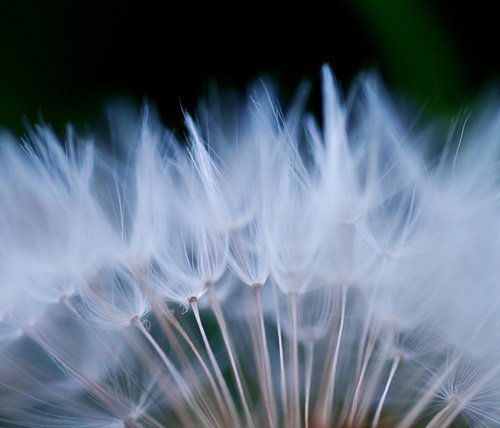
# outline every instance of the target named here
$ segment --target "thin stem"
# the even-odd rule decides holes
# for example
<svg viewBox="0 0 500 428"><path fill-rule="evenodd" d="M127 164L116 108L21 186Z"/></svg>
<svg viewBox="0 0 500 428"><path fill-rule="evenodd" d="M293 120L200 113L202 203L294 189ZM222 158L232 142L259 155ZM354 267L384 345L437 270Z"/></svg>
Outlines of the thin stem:
<svg viewBox="0 0 500 428"><path fill-rule="evenodd" d="M344 327L346 307L346 296L345 287L342 287L341 293L341 314L339 327L332 364L329 373L327 388L320 415L320 420L321 426L327 426L331 417L332 409L334 408L335 388L337 367L340 353L340 348Z"/></svg>
<svg viewBox="0 0 500 428"><path fill-rule="evenodd" d="M402 421L397 424L396 428L408 428L414 425L415 421L421 413L433 398L438 390L442 387L443 382L449 374L455 367L458 362L458 358L451 363L447 368L428 388L427 386L426 391L417 403L407 412L405 417Z"/></svg>
<svg viewBox="0 0 500 428"><path fill-rule="evenodd" d="M292 426L298 428L301 424L300 408L299 373L298 344L298 331L297 308L297 296L296 292L289 292L289 301L291 314L292 334L291 352L292 358L292 399L293 407L292 412L293 420Z"/></svg>
<svg viewBox="0 0 500 428"><path fill-rule="evenodd" d="M355 426L354 424L358 408L358 404L360 400L364 379L370 360L375 344L375 340L374 335L370 336L368 344L366 348L366 352L363 363L361 367L361 371L356 387L352 403L347 425L350 427Z"/></svg>
<svg viewBox="0 0 500 428"><path fill-rule="evenodd" d="M159 296L146 284L144 270L139 267L132 270L134 277L142 292L151 304L151 309L155 317L159 324L161 330L167 339L170 346L175 352L176 356L191 384L191 391L201 390L203 386L198 373L196 373L193 365L187 356L177 337L167 321L174 326L185 340L191 344L194 354L198 356L199 354L185 331L179 324L166 305L162 304L163 299ZM203 414L204 411L215 423L211 425L219 425L226 413L223 400L212 376L200 355L198 361L205 373L213 390L221 414L215 414L216 407L212 401L212 397L208 394L194 394L198 403L196 413ZM179 403L179 399L176 395L172 395L172 408L176 410L180 420L185 424L192 425L193 423L187 420L192 418ZM202 420L208 423L204 414Z"/></svg>
<svg viewBox="0 0 500 428"><path fill-rule="evenodd" d="M220 391L211 372L202 357L198 349L189 336L189 335L175 317L167 311L161 313L165 318L176 330L181 336L187 344L195 356L203 371L207 377L208 380L215 398L221 410L225 412L226 407ZM169 331L161 316L157 316L164 331ZM187 365L192 369L189 364Z"/></svg>
<svg viewBox="0 0 500 428"><path fill-rule="evenodd" d="M160 423L157 419L149 415L150 414L148 414L142 415L142 416L146 422L147 421L152 427L157 428L164 428L164 424Z"/></svg>
<svg viewBox="0 0 500 428"><path fill-rule="evenodd" d="M401 354L398 353L395 357L392 364L388 379L386 383L385 387L377 408L372 424L372 428L376 428L378 426L380 418L386 397L394 376L397 369L400 363L402 358Z"/></svg>
<svg viewBox="0 0 500 428"><path fill-rule="evenodd" d="M101 338L90 324L82 317L78 311L74 306L66 295L62 295L59 300L60 303L66 307L84 327L90 330L94 333L95 338L99 343L99 345L103 347L110 355L114 355L112 349L109 347L107 342L101 339ZM162 428L162 426L154 417L144 412L141 416L146 420L154 427L158 428ZM136 427L135 423L131 417L127 417L124 421L124 425L131 428ZM135 387L140 387L132 378L128 380L133 383ZM117 365L124 370L127 369L117 360Z"/></svg>
<svg viewBox="0 0 500 428"><path fill-rule="evenodd" d="M99 400L117 417L126 422L130 417L124 413L119 404L108 392L72 367L70 363L54 349L42 339L38 337L27 327L22 327L25 334L33 340L52 358L69 373L92 395ZM140 428L134 421L130 419L129 426L131 428Z"/></svg>
<svg viewBox="0 0 500 428"><path fill-rule="evenodd" d="M370 415L373 414L373 404L377 402L378 398L378 392L380 389L380 385L383 385L386 381L387 361L390 361L394 359L394 351L389 351L389 347L380 347L377 351L377 357L372 359L370 367L370 372L369 376L365 377L365 382L363 388L363 393L359 404L358 405L357 417L358 421L363 421L367 424L369 423Z"/></svg>
<svg viewBox="0 0 500 428"><path fill-rule="evenodd" d="M139 318L136 318L131 321L133 325L135 325L140 332L152 346L168 370L171 374L174 380L177 384L187 402L194 408L196 407L192 394L189 387L185 382L183 378L174 365L153 337L145 327Z"/></svg>
<svg viewBox="0 0 500 428"><path fill-rule="evenodd" d="M135 422L132 417L128 416L122 420L122 422L125 428L143 428L143 426Z"/></svg>
<svg viewBox="0 0 500 428"><path fill-rule="evenodd" d="M426 426L426 428L441 428L445 426L449 425L456 416L457 410L459 410L460 403L460 399L456 396L452 396L445 407L438 412Z"/></svg>
<svg viewBox="0 0 500 428"><path fill-rule="evenodd" d="M305 428L309 428L309 415L310 399L310 395L312 375L313 364L314 346L314 341L308 341L306 346L305 363L305 397L304 412Z"/></svg>
<svg viewBox="0 0 500 428"><path fill-rule="evenodd" d="M494 367L491 367L488 373L479 378L473 386L462 396L453 395L450 399L446 407L438 413L442 413L442 417L435 423L441 428L445 428L452 424L466 405L468 403L484 388L486 384L490 382L497 374L500 367L497 363ZM430 425L434 419L436 419L438 415L436 415L431 421L428 426L434 428L434 426ZM448 412L444 412L446 408L448 408Z"/></svg>
<svg viewBox="0 0 500 428"><path fill-rule="evenodd" d="M226 382L223 377L222 372L214 354L202 323L196 299L194 297L190 302L195 318L207 352L223 395L229 410L233 423L240 424L234 401L230 393Z"/></svg>
<svg viewBox="0 0 500 428"><path fill-rule="evenodd" d="M280 378L281 396L283 419L283 426L288 426L288 411L287 388L287 384L285 366L284 360L283 341L281 326L281 316L279 308L279 301L276 287L273 283L272 287L273 297L275 309L276 323L279 350L280 370Z"/></svg>
<svg viewBox="0 0 500 428"><path fill-rule="evenodd" d="M452 424L462 411L463 410L462 405L458 405L454 410L449 413L447 417L443 420L439 428L447 428Z"/></svg>
<svg viewBox="0 0 500 428"><path fill-rule="evenodd" d="M259 347L260 361L262 369L263 385L261 385L266 413L267 418L270 428L275 426L273 415L271 400L271 396L273 396L272 387L272 381L269 357L269 354L267 342L262 303L261 296L261 284L254 285L257 308L259 325Z"/></svg>
<svg viewBox="0 0 500 428"><path fill-rule="evenodd" d="M210 408L208 408L208 416L205 414L196 401L192 391L174 365L154 338L144 326L139 318L137 317L131 320L131 323L135 326L151 345L165 366L172 376L180 391L183 398L189 407L196 415L200 420L202 422L208 426L218 425L219 423L217 417L213 415ZM212 423L208 418L211 417L215 423Z"/></svg>
<svg viewBox="0 0 500 428"><path fill-rule="evenodd" d="M254 427L253 420L250 411L247 399L244 392L240 374L238 368L236 357L233 350L233 346L224 317L223 313L216 296L212 290L210 293L210 298L211 306L219 326L228 354L238 390L245 415L247 426Z"/></svg>
<svg viewBox="0 0 500 428"><path fill-rule="evenodd" d="M129 415L124 416L119 404L115 400L107 391L80 373L75 369L56 351L49 345L46 342L32 334L30 330L24 328L25 333L31 338L68 372L72 374L77 381L81 383L84 388L91 394L98 399L113 413L122 420L123 424L126 428L142 428L142 426L138 423ZM143 413L141 416L153 426L157 428L161 428L162 426L156 419L147 413ZM70 305L67 307L72 307L70 303L68 302L64 302ZM78 318L83 321L81 317Z"/></svg>
<svg viewBox="0 0 500 428"><path fill-rule="evenodd" d="M375 305L377 293L378 293L381 281L380 280L382 273L385 270L387 259L384 257L381 262L380 269L374 282L365 319L363 330L363 332L360 337L359 344L358 357L357 359L358 363L356 369L356 376L359 378L362 368L362 364L364 364L364 357L366 354L366 349L370 342L369 336L370 332L370 328L373 324L372 320L375 309Z"/></svg>

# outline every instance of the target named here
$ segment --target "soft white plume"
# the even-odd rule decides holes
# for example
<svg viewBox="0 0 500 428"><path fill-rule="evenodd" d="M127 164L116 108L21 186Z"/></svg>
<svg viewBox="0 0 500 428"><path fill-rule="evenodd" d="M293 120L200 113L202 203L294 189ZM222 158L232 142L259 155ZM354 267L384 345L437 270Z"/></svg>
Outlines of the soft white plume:
<svg viewBox="0 0 500 428"><path fill-rule="evenodd" d="M328 67L322 68L323 117L320 122L304 112L305 93L302 87L287 111L276 105L271 88L255 87L244 107L227 112L214 99L200 110L199 118L186 114L186 142L164 129L146 107L138 120L118 115L120 141L111 153L69 132L62 143L47 126L36 127L21 145L5 133L0 138L0 425L8 427L235 427L276 427L449 426L461 421L470 426L500 426L500 114L496 105L451 125L448 139L441 140L431 127L409 127L374 76L362 75L345 99Z"/></svg>

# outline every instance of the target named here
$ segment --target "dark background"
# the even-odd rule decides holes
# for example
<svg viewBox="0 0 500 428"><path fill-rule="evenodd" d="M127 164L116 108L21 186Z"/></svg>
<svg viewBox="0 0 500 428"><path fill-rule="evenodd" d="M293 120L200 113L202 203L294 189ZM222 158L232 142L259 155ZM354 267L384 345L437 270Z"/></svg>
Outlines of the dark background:
<svg viewBox="0 0 500 428"><path fill-rule="evenodd" d="M230 6L206 2L201 6L190 2L106 1L47 0L43 1L0 1L0 125L22 135L28 124L43 120L61 129L68 120L80 125L91 122L102 113L103 106L116 97L125 97L140 104L146 99L156 104L165 123L176 128L182 121L181 107L191 110L213 80L221 86L241 89L264 73L279 82L285 101L304 78L312 81L314 89L319 87L319 67L326 62L331 64L343 87L347 88L357 72L368 69L378 70L389 88L407 96L434 113L457 113L477 95L497 82L500 75L498 20L491 4L485 1L474 2L398 0L348 0L319 5L305 0L295 6L290 2L283 4L233 2ZM313 92L312 103L315 109L318 94Z"/></svg>

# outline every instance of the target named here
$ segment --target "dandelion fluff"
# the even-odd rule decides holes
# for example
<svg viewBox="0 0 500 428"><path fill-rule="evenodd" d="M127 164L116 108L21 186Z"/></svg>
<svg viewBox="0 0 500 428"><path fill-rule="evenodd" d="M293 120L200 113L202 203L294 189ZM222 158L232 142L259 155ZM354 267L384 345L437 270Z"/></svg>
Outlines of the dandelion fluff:
<svg viewBox="0 0 500 428"><path fill-rule="evenodd" d="M500 422L500 290L498 284L500 251L499 106L479 106L450 122L449 132L440 133L438 125L419 127L407 120L374 75L361 75L344 97L328 66L321 70L323 111L320 121L305 111L307 88L302 86L288 109L278 106L272 86L254 85L246 103L227 106L216 96L203 105L198 116L185 113L186 132L183 139L162 127L150 108L145 107L140 119L123 107L115 111L111 132L112 152L69 129L62 140L47 126L34 127L21 145L4 132L0 138L0 425L6 427L107 428L218 427L399 427L498 426Z"/></svg>

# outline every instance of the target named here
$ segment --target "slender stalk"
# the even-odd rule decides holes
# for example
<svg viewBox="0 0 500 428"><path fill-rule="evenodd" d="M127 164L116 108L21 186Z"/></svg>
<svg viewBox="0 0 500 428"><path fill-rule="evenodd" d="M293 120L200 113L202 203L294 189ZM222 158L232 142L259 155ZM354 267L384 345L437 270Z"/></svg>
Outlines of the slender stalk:
<svg viewBox="0 0 500 428"><path fill-rule="evenodd" d="M215 398L221 411L226 412L226 407L223 398L214 378L195 344L193 342L186 331L174 316L168 312L163 312L158 318L162 327L163 331L170 331L163 320L163 317L172 325L181 336L192 351L206 376L208 380ZM191 370L192 368L188 363L188 365ZM172 334L167 335L169 338ZM196 373L194 377L196 378Z"/></svg>
<svg viewBox="0 0 500 428"><path fill-rule="evenodd" d="M296 428L301 426L300 406L299 373L298 344L298 331L297 308L297 296L296 292L289 292L289 300L291 316L292 332L291 354L292 358L292 402L293 406L292 413L292 426Z"/></svg>
<svg viewBox="0 0 500 428"><path fill-rule="evenodd" d="M228 330L223 313L216 296L214 292L210 290L210 298L211 306L219 326L228 354L240 397L245 415L246 422L248 427L253 427L255 426L251 415L247 399L245 395L241 378L235 354L233 350L233 345Z"/></svg>
<svg viewBox="0 0 500 428"><path fill-rule="evenodd" d="M70 311L81 324L94 333L95 338L107 353L112 356L114 355L114 350L110 348L108 343L99 336L92 325L85 320L74 306L66 295L62 295L59 299L59 301L64 307ZM178 417L185 423L192 423L192 418L186 414L182 406L176 406L175 408ZM162 426L156 419L147 413L143 413L141 416L150 423L153 427L161 428ZM131 417L126 417L122 423L129 428L133 428L135 423ZM146 360L147 357L144 352L140 352L140 358L144 360L148 365L152 362ZM127 369L118 359L117 366L126 371ZM174 401L178 401L177 397L173 396L165 390L165 393ZM133 317L130 324L134 325L139 319L138 317ZM140 387L133 379L129 379L130 382L133 382L136 387ZM139 350L137 344L133 343L133 345ZM129 338L131 338L127 335L125 336ZM218 420L215 417L214 420Z"/></svg>
<svg viewBox="0 0 500 428"><path fill-rule="evenodd" d="M147 421L152 427L157 428L165 428L164 424L160 423L157 419L153 417L148 414L142 415L142 416L146 422Z"/></svg>
<svg viewBox="0 0 500 428"><path fill-rule="evenodd" d="M327 389L322 402L322 406L319 419L320 423L320 426L328 426L334 406L336 374L340 352L340 348L344 327L346 307L346 295L345 288L342 286L341 303L341 312L339 328L335 348L334 354L328 378Z"/></svg>
<svg viewBox="0 0 500 428"><path fill-rule="evenodd" d="M450 424L456 416L457 410L459 410L460 403L460 399L456 396L452 396L445 407L438 412L426 426L426 428L442 428Z"/></svg>
<svg viewBox="0 0 500 428"><path fill-rule="evenodd" d="M95 339L99 342L99 345L103 347L109 355L113 355L113 351L108 345L108 343L101 339L101 338L94 330L91 324L87 323L85 319L81 315L71 302L68 296L62 295L59 300L59 301L65 308L69 310L82 325L91 330L94 334ZM141 416L151 424L151 426L158 428L162 428L162 426L154 417L144 412ZM128 427L133 428L135 423L132 418L128 417L126 421L124 419L124 425ZM127 368L123 366L119 360L116 364L124 370ZM134 383L135 387L140 387L131 377L129 381Z"/></svg>
<svg viewBox="0 0 500 428"><path fill-rule="evenodd" d="M496 377L500 367L499 363L489 369L488 373L477 379L475 384L470 388L462 396L453 395L445 408L441 410L442 416L437 422L440 428L445 428L451 425L466 405L490 382L492 378ZM447 407L448 409L445 415L444 411ZM436 419L437 415L433 418L433 420ZM428 424L432 423L432 421ZM434 426L430 427L434 428Z"/></svg>
<svg viewBox="0 0 500 428"><path fill-rule="evenodd" d="M287 385L285 365L284 361L283 340L281 325L281 316L279 308L279 301L277 293L276 287L273 283L272 288L276 320L276 324L278 340L279 351L280 371L280 380L281 396L283 419L283 426L288 426L288 414Z"/></svg>
<svg viewBox="0 0 500 428"><path fill-rule="evenodd" d="M308 341L306 345L305 364L305 395L304 414L305 428L309 428L309 415L310 399L310 395L312 375L313 364L314 348L314 341Z"/></svg>
<svg viewBox="0 0 500 428"><path fill-rule="evenodd" d="M396 428L409 428L414 425L416 420L420 414L434 397L437 392L442 385L444 381L449 374L455 367L458 362L458 359L455 359L439 377L430 385L426 388L426 392L422 396L418 402L406 413L404 418L396 426Z"/></svg>
<svg viewBox="0 0 500 428"><path fill-rule="evenodd" d="M260 394L258 398L262 403L264 407L264 416L266 419L268 426L270 423L269 415L272 415L272 413L267 413L265 404L266 402L265 398L267 393L267 384L265 372L263 365L261 352L262 348L260 337L260 330L259 326L258 319L252 317L252 319L249 319L252 345L251 347L255 363L255 367L257 372L257 377Z"/></svg>
<svg viewBox="0 0 500 428"><path fill-rule="evenodd" d="M134 326L135 326L151 345L166 367L171 374L174 380L178 386L184 397L189 404L195 408L196 405L193 398L192 393L189 387L185 382L183 378L174 365L153 337L149 332L144 326L139 318L136 318L131 321Z"/></svg>
<svg viewBox="0 0 500 428"><path fill-rule="evenodd" d="M262 368L263 384L261 386L266 414L269 426L274 428L275 424L273 415L274 401L270 401L273 396L272 381L268 347L267 342L263 311L261 295L261 284L255 284L253 287L255 294L257 307L259 326L259 346L258 346L260 357L260 364Z"/></svg>
<svg viewBox="0 0 500 428"><path fill-rule="evenodd" d="M173 320L176 321L166 306L162 305L163 298L153 292L151 288L147 286L145 275L149 267L146 263L143 268L139 267L132 269L133 275L142 292L147 298L151 306L151 310L159 324L161 330L177 357L177 361L181 364L185 374L191 383L191 391L196 391L201 384L199 377L181 345L177 337L170 327L167 321L175 327ZM192 343L184 329L179 325L177 330L182 334L181 335L191 347L201 366L212 388L217 405L215 407L211 401L212 397L207 394L197 394L198 408L204 410L213 420L216 424L223 419L226 413L224 402L213 378L208 368ZM186 421L188 417L185 411L177 412L181 420ZM182 409L183 406L174 404L173 409ZM221 414L213 413L218 405ZM179 399L173 395L172 399L177 403Z"/></svg>
<svg viewBox="0 0 500 428"><path fill-rule="evenodd" d="M362 391L362 387L364 380L365 376L375 344L375 338L371 335L366 349L366 353L361 368L361 372L359 376L350 410L348 421L347 425L350 427L355 426L355 421L357 413L359 403Z"/></svg>
<svg viewBox="0 0 500 428"><path fill-rule="evenodd" d="M182 423L195 424L194 414L198 419L198 424L201 421L208 424L212 421L212 425L218 425L224 418L224 413L216 414L215 411L217 408L207 401L206 394L200 395L197 385L197 383L187 383L193 381L192 376L187 372L188 381L184 380L185 372L180 376L180 371L176 368L176 374L174 377L164 359L158 352L158 348L153 345L153 354L160 357L160 364L165 367L167 372L173 376L174 386L181 376L182 382L186 385L189 393L187 397L182 388L172 388L172 383L160 383L164 394L172 401L172 408L181 422ZM149 348L145 346L143 340L139 344L136 337L130 330L125 337L132 348L145 365L149 367L155 367L158 363L152 356ZM135 318L131 320L131 325L137 329L142 339L145 339L151 346L151 340L145 336L143 330L136 325L137 321ZM176 367L172 359L167 357L171 366ZM146 328L144 328L155 342L157 343ZM190 371L194 370L191 366Z"/></svg>
<svg viewBox="0 0 500 428"><path fill-rule="evenodd" d="M394 360L394 351L389 351L388 347L379 347L377 350L377 356L371 360L369 375L365 377L365 382L363 386L363 393L360 401L358 405L357 417L358 421L364 421L365 424L369 424L370 415L373 415L373 406L378 400L378 392L380 389L380 385L384 385L386 381L387 362Z"/></svg>
<svg viewBox="0 0 500 428"><path fill-rule="evenodd" d="M449 414L442 422L439 428L448 428L455 420L461 412L463 410L461 405L459 405L452 411Z"/></svg>
<svg viewBox="0 0 500 428"><path fill-rule="evenodd" d="M125 428L143 428L142 425L139 424L134 421L132 417L128 416L122 420L122 422Z"/></svg>
<svg viewBox="0 0 500 428"><path fill-rule="evenodd" d="M392 364L388 379L386 383L385 387L377 408L372 424L372 428L376 428L378 426L380 418L386 397L394 376L397 369L402 359L402 355L398 353L395 357Z"/></svg>
<svg viewBox="0 0 500 428"><path fill-rule="evenodd" d="M358 355L357 360L356 375L359 380L361 370L365 360L366 349L369 345L370 341L369 337L370 333L370 326L371 328L373 323L372 321L375 308L375 303L377 294L379 290L380 284L380 280L382 273L385 269L387 261L386 258L383 258L380 266L380 270L375 278L368 306L364 323L363 331L360 337Z"/></svg>
<svg viewBox="0 0 500 428"><path fill-rule="evenodd" d="M102 402L116 417L121 419L124 422L128 421L129 423L128 428L142 428L125 413L119 404L108 392L72 367L70 363L54 349L42 339L38 337L27 327L22 327L25 334L33 340L52 358L69 373L91 394Z"/></svg>
<svg viewBox="0 0 500 428"><path fill-rule="evenodd" d="M229 391L228 387L216 358L214 354L202 323L196 299L192 298L190 302L195 318L207 352L214 371L229 411L234 424L240 425L239 417L238 417L234 401Z"/></svg>
<svg viewBox="0 0 500 428"><path fill-rule="evenodd" d="M203 386L199 378L199 373L196 372L190 360L183 349L170 325L174 327L191 349L207 378L213 393L213 397L208 394L204 394L198 395L197 399L202 403L207 413L216 421L220 421L227 417L227 410L222 396L213 376L198 350L183 327L178 322L175 317L168 310L164 311L157 304L153 304L152 309L159 324L162 331L177 355L178 359L193 385ZM217 407L220 412L216 417L214 412ZM212 397L215 399L215 403L211 402ZM196 387L192 387L191 390L196 390Z"/></svg>

